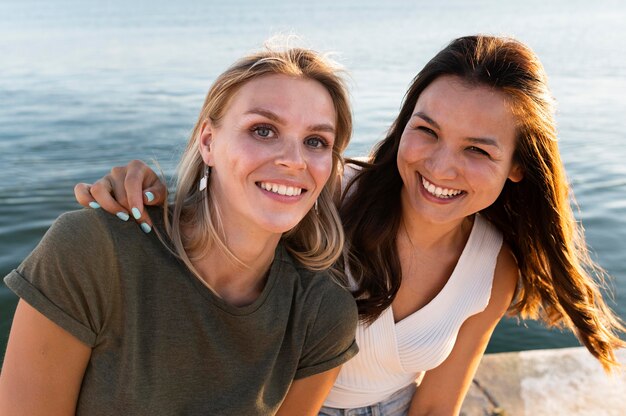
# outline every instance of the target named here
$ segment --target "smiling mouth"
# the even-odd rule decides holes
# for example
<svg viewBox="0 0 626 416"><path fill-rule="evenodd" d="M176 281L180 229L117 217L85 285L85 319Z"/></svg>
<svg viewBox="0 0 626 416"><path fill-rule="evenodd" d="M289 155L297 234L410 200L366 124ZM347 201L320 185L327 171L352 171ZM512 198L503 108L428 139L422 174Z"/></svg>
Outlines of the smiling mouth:
<svg viewBox="0 0 626 416"><path fill-rule="evenodd" d="M456 189L446 188L439 187L431 183L426 179L422 176L421 178L423 187L429 194L437 198L444 199L450 199L456 197L465 193L465 191Z"/></svg>
<svg viewBox="0 0 626 416"><path fill-rule="evenodd" d="M257 185L261 188L269 192L284 196L299 196L302 192L306 192L306 189L290 186L286 186L286 185L267 182L258 182Z"/></svg>

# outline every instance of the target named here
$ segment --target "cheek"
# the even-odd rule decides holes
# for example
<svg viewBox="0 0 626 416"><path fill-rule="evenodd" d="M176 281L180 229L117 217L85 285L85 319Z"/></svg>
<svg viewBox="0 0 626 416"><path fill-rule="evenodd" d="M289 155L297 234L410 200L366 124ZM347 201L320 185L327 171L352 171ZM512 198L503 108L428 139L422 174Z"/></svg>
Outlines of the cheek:
<svg viewBox="0 0 626 416"><path fill-rule="evenodd" d="M316 184L319 188L323 188L326 183L330 177L332 172L333 160L332 155L330 152L327 154L321 155L314 157L310 160L308 164L310 172L313 177Z"/></svg>
<svg viewBox="0 0 626 416"><path fill-rule="evenodd" d="M226 150L223 155L227 168L233 171L240 170L248 170L253 169L266 162L274 158L276 150L262 143L252 140L231 140L228 145Z"/></svg>
<svg viewBox="0 0 626 416"><path fill-rule="evenodd" d="M398 165L400 169L403 164L408 164L417 161L422 158L426 150L421 142L416 138L406 137L403 135L399 144L397 158Z"/></svg>
<svg viewBox="0 0 626 416"><path fill-rule="evenodd" d="M329 154L329 155L324 158L322 163L320 164L319 173L320 177L321 177L325 185L333 171L333 162L334 162L332 153Z"/></svg>
<svg viewBox="0 0 626 416"><path fill-rule="evenodd" d="M491 202L495 201L501 192L507 179L507 174L502 166L498 166L491 163L466 163L466 177L471 178L471 183L476 190L480 190L483 194L488 195L490 199L494 199Z"/></svg>

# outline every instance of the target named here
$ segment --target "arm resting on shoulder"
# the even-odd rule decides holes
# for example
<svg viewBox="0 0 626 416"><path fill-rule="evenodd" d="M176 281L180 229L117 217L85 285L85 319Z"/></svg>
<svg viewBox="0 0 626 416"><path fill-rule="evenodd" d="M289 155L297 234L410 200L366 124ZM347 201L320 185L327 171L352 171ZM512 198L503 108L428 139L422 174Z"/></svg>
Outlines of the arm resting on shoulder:
<svg viewBox="0 0 626 416"><path fill-rule="evenodd" d="M91 348L51 321L24 301L20 300L17 307L12 326L0 379L0 415L28 415L32 416L43 415L74 415L84 373L91 354Z"/></svg>
<svg viewBox="0 0 626 416"><path fill-rule="evenodd" d="M510 305L514 294L519 274L516 262L508 247L503 246L499 254L496 266L490 300L485 310L467 319L461 327L453 349L447 359L440 365L434 369L427 371L413 398L408 416L435 415L450 416L459 414L464 399L495 327Z"/></svg>
<svg viewBox="0 0 626 416"><path fill-rule="evenodd" d="M310 416L317 415L336 378L338 375L341 367L339 366L330 370L314 375L305 378L294 380L276 416Z"/></svg>

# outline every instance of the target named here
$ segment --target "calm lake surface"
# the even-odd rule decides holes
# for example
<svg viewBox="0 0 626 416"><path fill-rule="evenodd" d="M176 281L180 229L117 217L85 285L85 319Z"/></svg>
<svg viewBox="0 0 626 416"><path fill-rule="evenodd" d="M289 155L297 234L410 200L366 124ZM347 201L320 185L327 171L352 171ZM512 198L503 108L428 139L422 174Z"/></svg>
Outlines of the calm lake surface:
<svg viewBox="0 0 626 416"><path fill-rule="evenodd" d="M292 31L304 37L310 47L337 52L336 58L350 70L356 129L347 155L364 155L380 139L397 113L407 85L420 68L453 37L475 33L510 34L530 45L540 56L548 72L559 111L560 146L594 257L613 276L614 308L626 319L626 145L626 24L626 4L618 0L593 3L571 0L511 2L491 0L422 2L361 0L308 2L235 0L227 2L178 0L84 2L77 0L3 0L0 4L0 273L4 277L33 249L53 220L62 212L78 208L72 190L75 182L90 182L106 173L111 166L125 163L132 158L156 159L166 174L171 174L212 80L241 54L256 48L271 34ZM573 346L578 344L572 334L544 329L536 323L506 320L499 325L489 347L490 352ZM0 283L0 349L3 354L17 298Z"/></svg>

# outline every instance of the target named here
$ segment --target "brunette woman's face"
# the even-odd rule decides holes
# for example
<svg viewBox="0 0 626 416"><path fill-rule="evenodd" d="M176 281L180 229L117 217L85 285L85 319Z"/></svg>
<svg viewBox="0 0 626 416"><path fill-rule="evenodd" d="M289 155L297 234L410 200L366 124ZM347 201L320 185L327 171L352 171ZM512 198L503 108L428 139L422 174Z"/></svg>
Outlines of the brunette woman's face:
<svg viewBox="0 0 626 416"><path fill-rule="evenodd" d="M497 199L507 180L518 181L522 179L521 169L513 160L516 143L516 121L507 103L504 94L485 86L465 84L462 79L454 76L442 76L433 81L419 96L412 115L402 134L397 157L397 165L403 181L402 202L406 214L416 215L424 221L435 223L447 223L460 220L489 206Z"/></svg>
<svg viewBox="0 0 626 416"><path fill-rule="evenodd" d="M330 176L332 168L332 150L335 139L336 115L333 102L326 88L315 80L272 74L253 79L242 86L231 99L224 115L217 126L205 124L200 135L201 151L205 163L212 167L210 182L210 191L221 209L221 216L227 231L235 227L243 229L251 236L258 232L278 234L286 232L298 224L312 207Z"/></svg>

